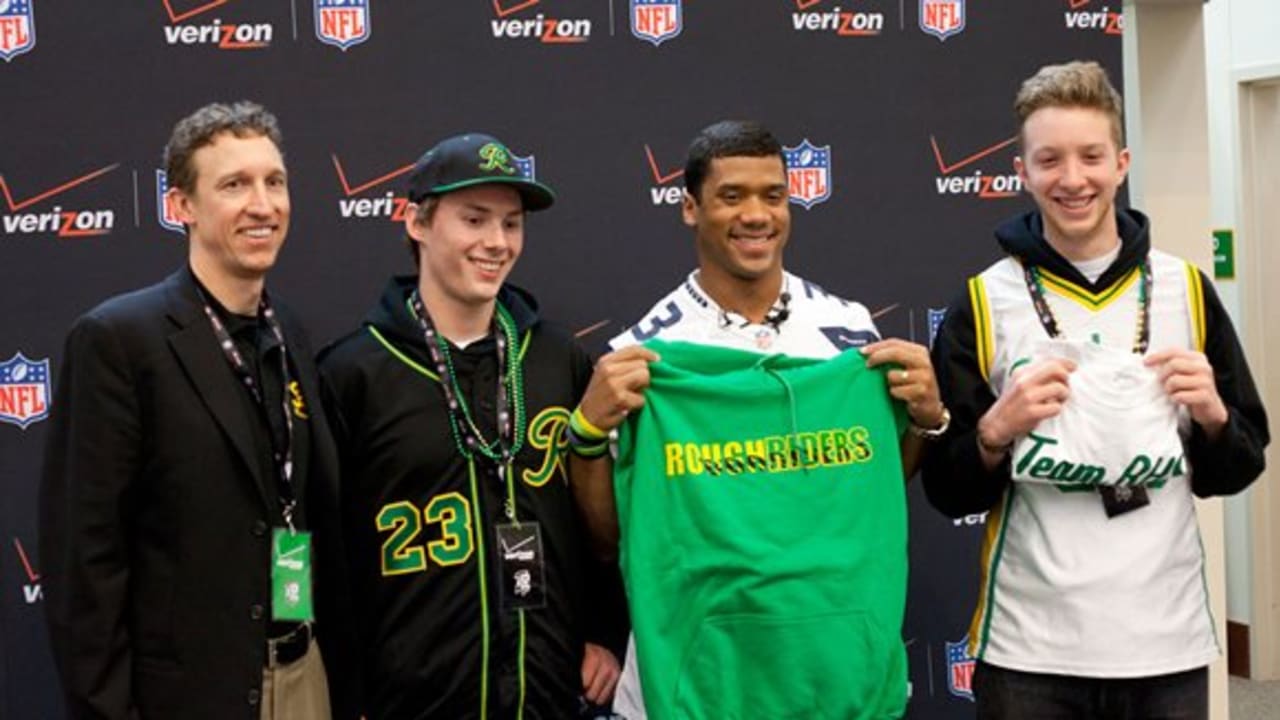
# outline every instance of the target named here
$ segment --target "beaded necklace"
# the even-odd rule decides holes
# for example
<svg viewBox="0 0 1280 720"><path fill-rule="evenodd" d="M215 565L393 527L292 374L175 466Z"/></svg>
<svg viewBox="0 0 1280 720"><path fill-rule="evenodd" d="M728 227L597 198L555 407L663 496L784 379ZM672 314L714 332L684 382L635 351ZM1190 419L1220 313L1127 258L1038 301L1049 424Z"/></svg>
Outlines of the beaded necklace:
<svg viewBox="0 0 1280 720"><path fill-rule="evenodd" d="M422 330L448 406L451 433L457 449L470 462L476 452L497 463L500 482L505 483L510 464L523 445L526 424L522 366L518 350L517 333L514 321L505 307L496 302L491 328L495 339L498 369L496 396L497 416L497 437L487 441L476 424L458 382L447 340L437 332L423 304L417 289L410 297L410 305Z"/></svg>
<svg viewBox="0 0 1280 720"><path fill-rule="evenodd" d="M1047 302L1043 282L1039 268L1028 264L1023 264L1024 279L1037 313L1040 322L1050 337L1056 338L1062 335L1058 322ZM1144 355L1149 345L1150 296L1152 281L1152 273L1149 258L1142 263L1138 295L1139 310L1136 325L1133 352L1139 355Z"/></svg>

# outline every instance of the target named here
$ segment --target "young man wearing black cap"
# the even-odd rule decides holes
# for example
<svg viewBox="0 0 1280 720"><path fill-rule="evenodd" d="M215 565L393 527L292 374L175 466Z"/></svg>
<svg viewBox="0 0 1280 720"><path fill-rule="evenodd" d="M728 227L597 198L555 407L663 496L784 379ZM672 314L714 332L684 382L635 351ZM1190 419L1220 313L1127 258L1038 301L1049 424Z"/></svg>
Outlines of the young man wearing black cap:
<svg viewBox="0 0 1280 720"><path fill-rule="evenodd" d="M494 137L474 133L446 139L420 158L409 178L410 209L404 225L419 274L393 278L361 327L321 354L321 371L342 458L343 498L364 663L364 711L369 718L562 718L576 716L580 699L602 704L611 696L619 666L603 645L609 622L589 616L585 601L591 564L567 482L563 430L589 379L593 364L568 332L541 321L532 295L504 282L522 251L525 212L545 209L555 201L550 188L520 174L508 149Z"/></svg>

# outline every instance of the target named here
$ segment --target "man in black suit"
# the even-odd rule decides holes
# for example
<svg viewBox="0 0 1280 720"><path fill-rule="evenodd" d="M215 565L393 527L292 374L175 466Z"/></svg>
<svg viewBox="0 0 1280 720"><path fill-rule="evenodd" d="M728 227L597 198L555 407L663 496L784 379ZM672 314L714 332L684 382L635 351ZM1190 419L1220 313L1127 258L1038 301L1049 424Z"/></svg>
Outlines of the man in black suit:
<svg viewBox="0 0 1280 720"><path fill-rule="evenodd" d="M40 542L54 655L72 718L230 718L319 719L348 716L340 690L348 673L337 673L332 662L342 659L343 569L336 501L336 453L321 407L312 355L302 329L263 287L290 225L290 201L277 119L256 103L206 105L177 124L165 150L172 208L188 229L189 264L156 285L110 299L80 318L69 332L57 390L40 492ZM331 662L328 679L316 638Z"/></svg>

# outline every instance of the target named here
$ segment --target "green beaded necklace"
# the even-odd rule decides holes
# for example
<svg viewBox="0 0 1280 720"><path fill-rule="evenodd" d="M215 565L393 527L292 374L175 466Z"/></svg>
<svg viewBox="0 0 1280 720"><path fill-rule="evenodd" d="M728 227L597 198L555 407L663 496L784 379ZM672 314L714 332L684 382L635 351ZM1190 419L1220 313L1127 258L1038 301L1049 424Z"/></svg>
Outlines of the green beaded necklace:
<svg viewBox="0 0 1280 720"><path fill-rule="evenodd" d="M410 299L410 305L424 333L428 350L432 357L448 407L451 433L458 451L470 461L476 452L497 463L502 475L522 447L526 432L526 415L522 368L516 325L508 310L500 303L495 303L493 326L498 362L498 379L496 397L498 416L496 437L486 441L475 421L459 385L447 340L437 332L421 300L419 293L415 290Z"/></svg>

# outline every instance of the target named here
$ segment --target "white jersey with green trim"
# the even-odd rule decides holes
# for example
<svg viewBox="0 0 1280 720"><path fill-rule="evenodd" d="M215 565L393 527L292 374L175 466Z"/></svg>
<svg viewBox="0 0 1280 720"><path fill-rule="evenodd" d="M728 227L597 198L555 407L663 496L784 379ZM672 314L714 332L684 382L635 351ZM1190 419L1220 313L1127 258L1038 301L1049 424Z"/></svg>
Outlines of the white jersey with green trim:
<svg viewBox="0 0 1280 720"><path fill-rule="evenodd" d="M1117 678L1166 674L1205 666L1219 654L1204 576L1204 561L1190 485L1190 469L1182 455L1181 439L1191 429L1185 411L1175 410L1138 356L1132 354L1139 317L1140 267L1097 294L1042 270L1045 297L1064 337L1075 340L1078 365L1065 411L1017 442L1012 459L1015 479L989 519L982 550L983 584L970 631L971 653L990 664L1021 671ZM1033 304L1019 261L1006 257L970 281L980 366L997 398L1015 369L1042 351L1047 335ZM1204 350L1203 298L1198 270L1181 259L1151 250L1150 351L1175 347ZM1146 487L1151 504L1109 519L1095 485L1121 481ZM1116 438L1127 438L1117 449L1107 449ZM1134 456L1148 454L1149 467ZM1065 477L1078 482L1052 482Z"/></svg>
<svg viewBox="0 0 1280 720"><path fill-rule="evenodd" d="M1099 485L1162 487L1168 480L1187 476L1187 467L1178 423L1189 418L1166 393L1154 368L1145 366L1140 355L1086 341L1063 339L1043 339L1034 347L1031 362L1054 358L1074 361L1077 369L1069 375L1070 396L1058 414L1040 422L1034 430L1016 441L1012 453L1011 476L1014 481L1048 483L1064 491L1093 491Z"/></svg>
<svg viewBox="0 0 1280 720"><path fill-rule="evenodd" d="M721 307L704 292L697 279L698 270L693 270L683 283L660 300L633 326L610 341L611 349L616 350L655 338L671 341L677 340L765 353L779 353L797 357L830 358L849 348L862 346L881 339L871 314L859 303L843 299L802 278L784 271L782 292L786 293L787 303L780 297L773 310L785 309L786 317L775 325L751 323L742 316ZM633 636L630 636L613 706L613 711L626 720L647 720Z"/></svg>

